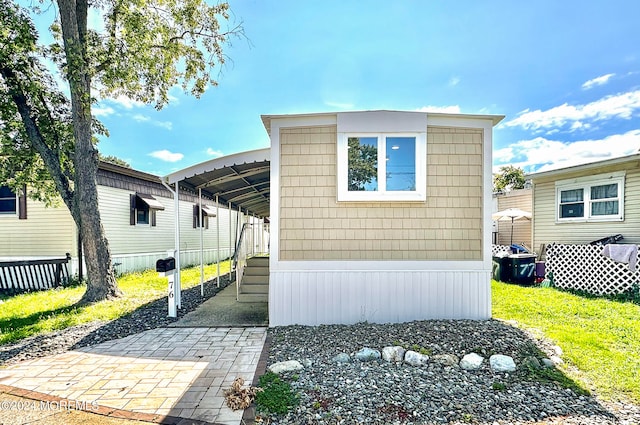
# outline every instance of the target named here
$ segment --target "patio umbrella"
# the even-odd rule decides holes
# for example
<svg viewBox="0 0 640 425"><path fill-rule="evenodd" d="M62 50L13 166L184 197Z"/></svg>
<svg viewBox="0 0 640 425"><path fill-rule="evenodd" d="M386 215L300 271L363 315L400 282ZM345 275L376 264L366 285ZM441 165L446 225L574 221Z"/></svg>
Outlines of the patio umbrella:
<svg viewBox="0 0 640 425"><path fill-rule="evenodd" d="M524 219L531 220L532 214L517 208L509 208L492 214L492 219L502 221L511 221L511 244L513 244L513 224L515 220Z"/></svg>

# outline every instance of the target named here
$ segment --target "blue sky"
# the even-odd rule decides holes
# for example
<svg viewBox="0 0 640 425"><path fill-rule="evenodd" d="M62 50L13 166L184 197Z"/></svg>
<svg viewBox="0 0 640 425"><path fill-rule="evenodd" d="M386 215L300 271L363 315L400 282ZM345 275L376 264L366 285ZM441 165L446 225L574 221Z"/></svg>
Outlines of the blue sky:
<svg viewBox="0 0 640 425"><path fill-rule="evenodd" d="M494 168L511 163L531 172L629 154L640 150L640 33L637 29L640 3L632 0L498 1L438 1L230 0L235 21L242 21L248 40L234 40L227 52L230 60L219 73L219 86L208 90L199 101L174 89L172 103L160 111L123 99L104 99L93 109L112 134L98 144L102 154L120 156L137 169L161 175L219 156L268 146L269 141L259 115L378 109L416 110L507 115L494 132Z"/></svg>

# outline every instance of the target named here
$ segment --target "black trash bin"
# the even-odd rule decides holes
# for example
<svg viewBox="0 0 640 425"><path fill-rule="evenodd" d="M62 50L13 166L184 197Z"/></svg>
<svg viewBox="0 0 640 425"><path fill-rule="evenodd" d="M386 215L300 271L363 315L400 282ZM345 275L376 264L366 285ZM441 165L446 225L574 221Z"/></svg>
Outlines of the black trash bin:
<svg viewBox="0 0 640 425"><path fill-rule="evenodd" d="M510 282L513 283L523 285L532 285L535 283L536 259L536 254L513 254L508 257L508 261L510 272Z"/></svg>
<svg viewBox="0 0 640 425"><path fill-rule="evenodd" d="M511 278L511 271L509 255L507 252L492 257L492 279L503 282L509 282Z"/></svg>

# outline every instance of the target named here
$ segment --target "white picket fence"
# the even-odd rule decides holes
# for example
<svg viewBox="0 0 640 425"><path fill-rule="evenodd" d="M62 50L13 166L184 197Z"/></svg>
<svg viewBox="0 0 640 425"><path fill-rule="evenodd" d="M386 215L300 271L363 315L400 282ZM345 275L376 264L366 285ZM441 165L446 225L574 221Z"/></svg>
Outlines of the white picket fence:
<svg viewBox="0 0 640 425"><path fill-rule="evenodd" d="M546 254L546 274L552 273L554 285L558 288L584 291L596 295L611 295L626 292L635 285L640 285L640 271L631 272L627 264L616 262L602 255L603 246L588 245L548 244Z"/></svg>
<svg viewBox="0 0 640 425"><path fill-rule="evenodd" d="M69 280L69 274L67 266L70 259L69 254L63 257L49 257L13 259L7 258L0 259L0 293L5 294L11 294L55 288L64 284Z"/></svg>

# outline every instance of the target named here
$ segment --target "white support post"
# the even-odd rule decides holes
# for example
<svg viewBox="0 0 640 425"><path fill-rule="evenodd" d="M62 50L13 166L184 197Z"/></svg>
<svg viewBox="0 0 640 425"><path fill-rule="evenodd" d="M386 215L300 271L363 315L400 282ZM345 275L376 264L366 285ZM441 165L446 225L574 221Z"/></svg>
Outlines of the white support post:
<svg viewBox="0 0 640 425"><path fill-rule="evenodd" d="M200 288L201 296L204 297L204 257L203 253L204 245L204 217L202 205L202 192L201 188L198 189L199 203L198 219L200 230L199 234L200 238Z"/></svg>
<svg viewBox="0 0 640 425"><path fill-rule="evenodd" d="M177 307L175 296L175 286L174 279L176 273L172 272L167 275L168 279L168 316L173 318L177 317L177 311L176 307Z"/></svg>
<svg viewBox="0 0 640 425"><path fill-rule="evenodd" d="M180 309L181 307L181 265L180 242L180 211L179 192L179 182L175 182L175 220L176 224L175 241L175 264L176 268L175 277L175 297L177 308Z"/></svg>
<svg viewBox="0 0 640 425"><path fill-rule="evenodd" d="M217 194L216 196L216 232L217 248L217 252L216 256L217 260L217 277L216 284L219 289L220 285L220 231L219 208L219 199Z"/></svg>
<svg viewBox="0 0 640 425"><path fill-rule="evenodd" d="M232 228L232 216L231 212L232 212L231 202L229 200L228 205L229 229L229 256L228 254L229 262L229 282L231 282L232 262L232 255L234 244L233 245Z"/></svg>

